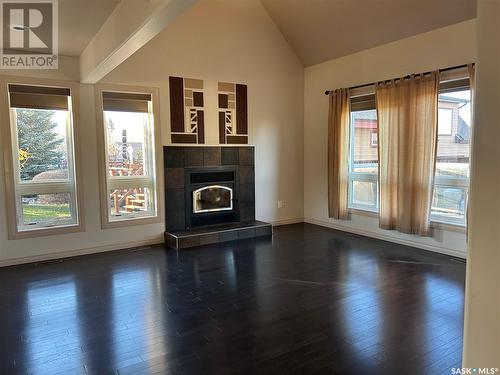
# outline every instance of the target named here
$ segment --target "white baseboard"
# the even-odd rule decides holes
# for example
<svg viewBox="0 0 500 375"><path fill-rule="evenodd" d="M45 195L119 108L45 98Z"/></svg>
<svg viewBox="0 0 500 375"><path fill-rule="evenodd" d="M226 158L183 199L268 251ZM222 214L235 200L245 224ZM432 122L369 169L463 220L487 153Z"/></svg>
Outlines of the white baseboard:
<svg viewBox="0 0 500 375"><path fill-rule="evenodd" d="M276 226L293 224L300 223L304 222L304 218L299 218L286 219L274 221L271 222L272 226Z"/></svg>
<svg viewBox="0 0 500 375"><path fill-rule="evenodd" d="M364 236L383 240L425 250L460 258L466 259L467 255L465 252L438 246L426 244L414 241L398 238L368 230L365 230L349 226L313 218L308 218L304 218L304 222L317 225Z"/></svg>
<svg viewBox="0 0 500 375"><path fill-rule="evenodd" d="M120 250L146 246L150 246L163 243L163 239L151 239L153 240L148 240L115 244L109 245L85 248L66 251L56 252L46 254L31 256L15 258L0 261L0 267L47 261L72 257L77 256L97 253Z"/></svg>

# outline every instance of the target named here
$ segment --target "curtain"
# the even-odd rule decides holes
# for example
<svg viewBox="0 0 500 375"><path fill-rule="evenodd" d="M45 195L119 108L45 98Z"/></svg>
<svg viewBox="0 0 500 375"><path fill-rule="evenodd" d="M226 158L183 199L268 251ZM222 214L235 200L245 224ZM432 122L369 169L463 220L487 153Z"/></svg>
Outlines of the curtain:
<svg viewBox="0 0 500 375"><path fill-rule="evenodd" d="M328 207L329 217L344 220L349 218L348 209L348 165L349 143L350 113L350 108L349 89L339 89L330 93L329 98L328 139Z"/></svg>
<svg viewBox="0 0 500 375"><path fill-rule="evenodd" d="M376 85L376 92L378 127L380 204L379 226L384 229L397 230L404 233L423 235L430 235L430 225L429 221L437 145L437 125L439 72L433 72L429 75L420 75Z"/></svg>

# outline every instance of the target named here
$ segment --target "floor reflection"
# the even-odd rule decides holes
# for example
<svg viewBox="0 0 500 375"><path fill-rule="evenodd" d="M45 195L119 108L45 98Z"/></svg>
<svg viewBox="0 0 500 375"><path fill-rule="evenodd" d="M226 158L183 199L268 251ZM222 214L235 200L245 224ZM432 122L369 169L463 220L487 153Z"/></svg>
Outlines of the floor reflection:
<svg viewBox="0 0 500 375"><path fill-rule="evenodd" d="M76 292L75 282L72 276L52 279L47 283L43 281L28 284L26 293L28 316L23 336L23 341L26 347L27 357L26 369L34 373L50 373L52 368L65 369L73 369L81 367L82 355L81 351L80 320L78 308L78 296Z"/></svg>

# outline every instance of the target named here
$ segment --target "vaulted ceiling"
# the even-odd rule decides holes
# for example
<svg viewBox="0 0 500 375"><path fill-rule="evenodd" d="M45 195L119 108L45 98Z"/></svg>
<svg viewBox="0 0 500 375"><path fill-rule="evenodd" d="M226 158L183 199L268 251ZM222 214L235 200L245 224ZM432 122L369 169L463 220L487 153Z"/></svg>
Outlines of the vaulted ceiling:
<svg viewBox="0 0 500 375"><path fill-rule="evenodd" d="M270 15L305 66L309 66L397 40L470 19L476 17L476 0L261 0Z"/></svg>
<svg viewBox="0 0 500 375"><path fill-rule="evenodd" d="M59 0L59 18L59 54L67 56L79 56L86 46L121 0Z"/></svg>

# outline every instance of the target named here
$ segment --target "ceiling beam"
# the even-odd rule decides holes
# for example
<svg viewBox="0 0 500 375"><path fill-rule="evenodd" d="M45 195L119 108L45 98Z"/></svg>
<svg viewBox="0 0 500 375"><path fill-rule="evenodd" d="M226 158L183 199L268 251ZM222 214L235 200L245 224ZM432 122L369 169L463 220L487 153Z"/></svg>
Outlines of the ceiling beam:
<svg viewBox="0 0 500 375"><path fill-rule="evenodd" d="M82 83L94 84L100 80L158 34L175 18L199 0L122 0L81 54L80 59L80 79Z"/></svg>

